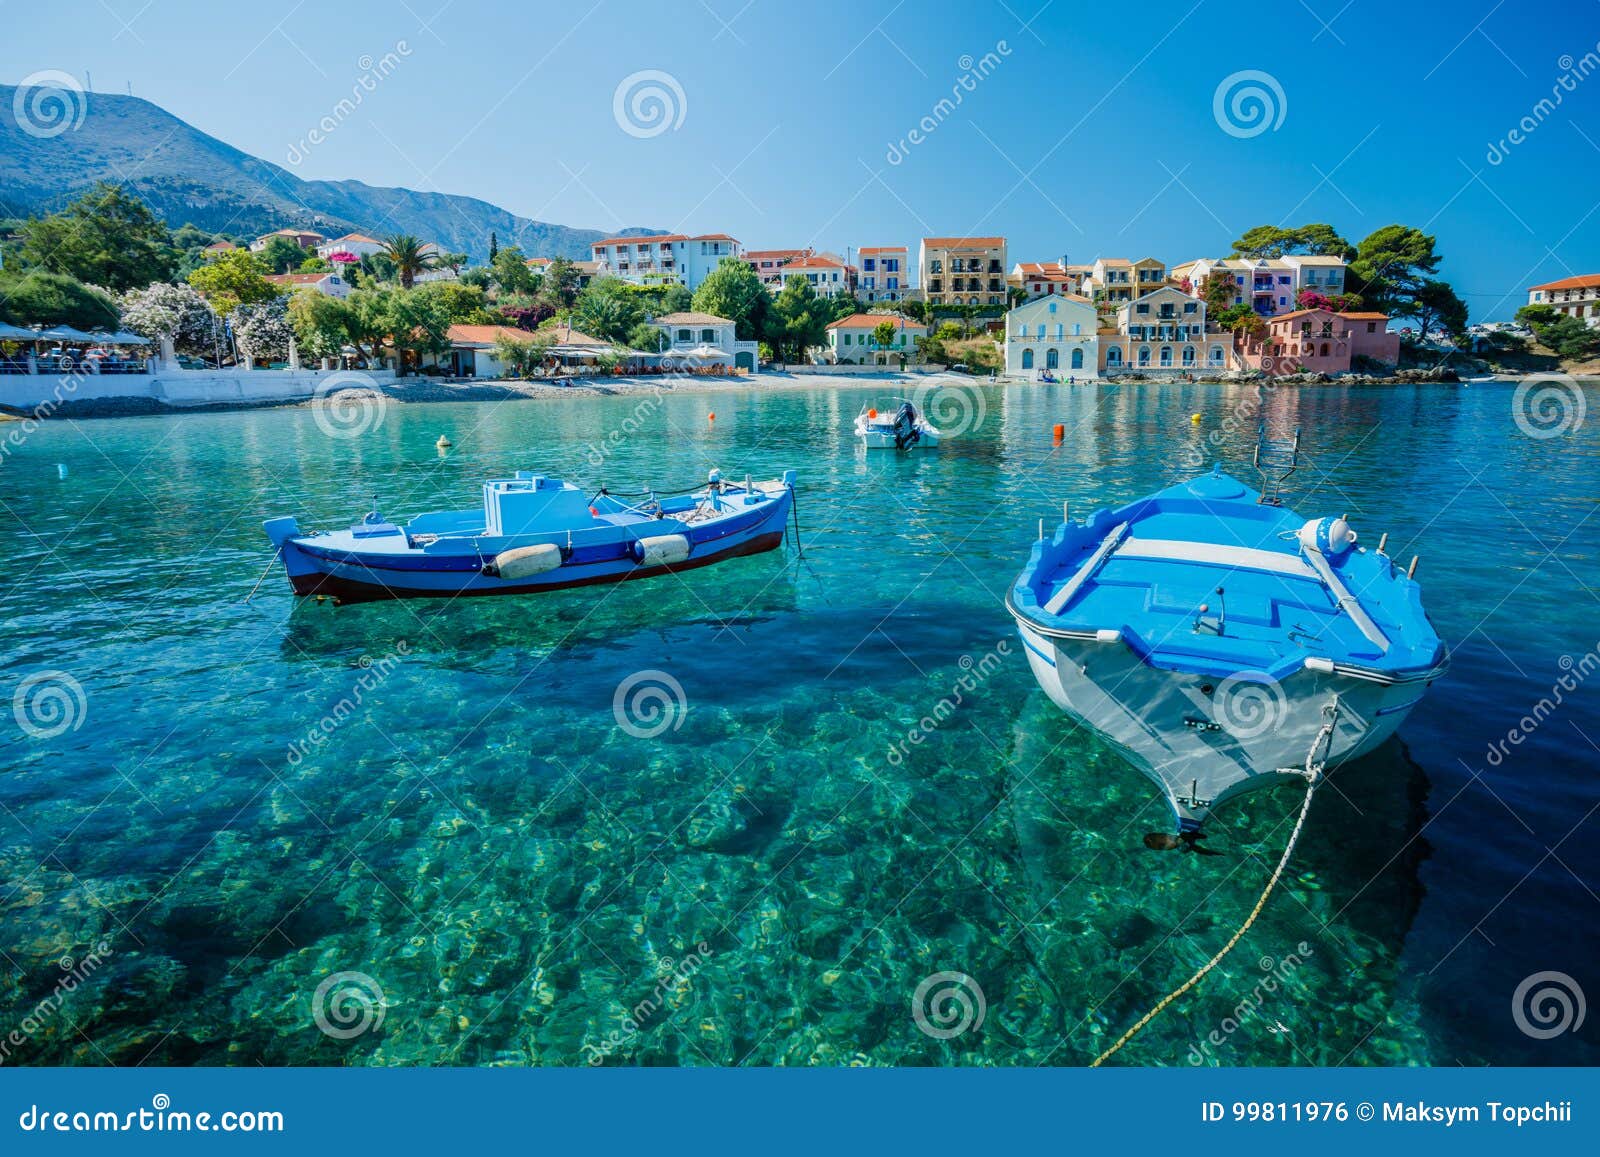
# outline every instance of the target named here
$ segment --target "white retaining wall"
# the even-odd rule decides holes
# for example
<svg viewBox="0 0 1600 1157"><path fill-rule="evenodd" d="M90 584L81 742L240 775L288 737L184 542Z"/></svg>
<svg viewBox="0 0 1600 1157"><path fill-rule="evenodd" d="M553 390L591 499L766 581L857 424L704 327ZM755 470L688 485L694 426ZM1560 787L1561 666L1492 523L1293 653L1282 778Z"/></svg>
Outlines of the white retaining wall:
<svg viewBox="0 0 1600 1157"><path fill-rule="evenodd" d="M321 391L393 382L392 371L362 371L357 373L307 370L160 370L153 374L49 374L0 376L0 405L26 411L66 402L121 398L150 399L174 407L285 402L309 399Z"/></svg>

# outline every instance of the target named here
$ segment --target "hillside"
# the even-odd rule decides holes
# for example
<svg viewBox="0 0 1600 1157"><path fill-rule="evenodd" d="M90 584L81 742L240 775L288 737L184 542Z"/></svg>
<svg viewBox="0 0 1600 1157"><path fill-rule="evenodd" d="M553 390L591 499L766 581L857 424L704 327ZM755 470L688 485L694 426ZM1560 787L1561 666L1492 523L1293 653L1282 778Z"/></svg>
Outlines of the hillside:
<svg viewBox="0 0 1600 1157"><path fill-rule="evenodd" d="M254 236L282 226L304 226L331 236L355 230L381 236L402 232L438 242L447 251L468 253L477 261L486 260L491 231L502 246L519 245L527 255L588 259L590 243L609 235L601 231L533 221L473 197L367 185L359 181L307 181L206 134L150 102L135 97L98 93L76 96L85 103L81 125L50 138L24 132L15 119L15 86L0 85L0 215L18 217L55 210L99 179L119 181L142 198L171 226L192 223L205 230Z"/></svg>

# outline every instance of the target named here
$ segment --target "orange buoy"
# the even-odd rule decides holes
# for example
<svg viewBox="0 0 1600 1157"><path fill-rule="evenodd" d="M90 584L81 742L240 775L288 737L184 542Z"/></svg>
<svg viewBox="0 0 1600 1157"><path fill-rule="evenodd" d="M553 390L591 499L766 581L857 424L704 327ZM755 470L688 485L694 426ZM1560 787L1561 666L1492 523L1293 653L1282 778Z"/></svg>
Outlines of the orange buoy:
<svg viewBox="0 0 1600 1157"><path fill-rule="evenodd" d="M878 415L878 411L874 408L869 408L868 413L869 419L875 419Z"/></svg>
<svg viewBox="0 0 1600 1157"><path fill-rule="evenodd" d="M1064 424L1056 424L1053 428L1053 438L1054 442L1059 443L1063 441L1064 437Z"/></svg>
<svg viewBox="0 0 1600 1157"><path fill-rule="evenodd" d="M708 417L708 421L713 422L716 420L716 415L714 411L709 413Z"/></svg>

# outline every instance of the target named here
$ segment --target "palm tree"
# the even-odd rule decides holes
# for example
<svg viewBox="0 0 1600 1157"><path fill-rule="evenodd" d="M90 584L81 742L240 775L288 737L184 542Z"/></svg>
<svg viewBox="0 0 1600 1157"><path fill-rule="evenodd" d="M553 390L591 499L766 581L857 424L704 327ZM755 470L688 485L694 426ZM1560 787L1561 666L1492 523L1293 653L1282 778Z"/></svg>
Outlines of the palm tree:
<svg viewBox="0 0 1600 1157"><path fill-rule="evenodd" d="M394 263L402 288L411 289L418 274L437 265L436 253L427 249L419 239L411 235L397 234L385 240L383 252Z"/></svg>

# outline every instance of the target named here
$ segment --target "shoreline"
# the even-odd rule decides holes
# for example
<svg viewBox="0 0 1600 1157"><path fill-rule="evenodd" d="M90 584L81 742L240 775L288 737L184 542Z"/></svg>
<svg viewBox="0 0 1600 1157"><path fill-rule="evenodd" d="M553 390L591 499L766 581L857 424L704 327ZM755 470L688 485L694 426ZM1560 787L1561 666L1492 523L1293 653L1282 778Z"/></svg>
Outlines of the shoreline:
<svg viewBox="0 0 1600 1157"><path fill-rule="evenodd" d="M598 398L666 394L705 396L757 390L832 389L894 386L924 388L933 383L1044 389L1062 387L1073 389L1113 386L1175 386L1208 385L1239 386L1272 381L1279 385L1309 388L1344 387L1361 388L1413 385L1469 386L1475 384L1513 384L1545 374L1492 375L1464 380L1453 373L1417 369L1382 377L1359 375L1289 375L1276 379L1261 377L1199 377L1193 381L1148 377L1093 378L1074 383L1028 381L1016 378L934 372L830 373L794 373L777 369L734 378L678 378L667 376L572 379L563 383L522 379L446 382L415 376L376 387L386 402L407 405L465 402L533 401L580 397ZM0 422L107 418L313 407L326 399L308 398L179 406L152 398L122 397L61 401L47 415L0 406ZM1577 377L1577 383L1600 385L1600 377ZM357 386L352 391L365 396L373 391Z"/></svg>

